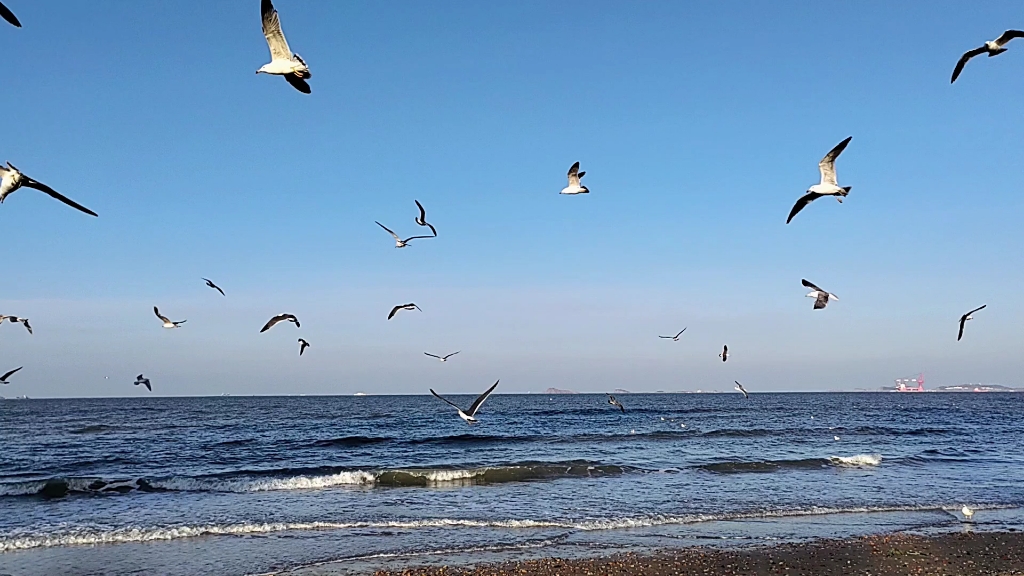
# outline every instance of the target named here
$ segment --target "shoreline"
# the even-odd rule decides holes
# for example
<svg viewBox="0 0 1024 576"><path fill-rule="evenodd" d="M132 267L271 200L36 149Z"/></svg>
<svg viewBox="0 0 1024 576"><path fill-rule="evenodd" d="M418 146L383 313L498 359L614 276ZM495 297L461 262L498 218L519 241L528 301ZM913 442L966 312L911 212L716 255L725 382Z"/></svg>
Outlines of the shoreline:
<svg viewBox="0 0 1024 576"><path fill-rule="evenodd" d="M777 574L819 576L860 574L878 576L901 576L912 574L963 576L1024 576L1024 532L1013 530L998 532L973 532L965 525L965 532L924 535L901 532L841 539L832 539L735 549L692 547L663 549L649 554L623 553L592 558L566 559L557 557L464 566L436 566L374 571L374 576L497 576L515 575L560 576L590 575L649 576L703 574L727 576L768 576Z"/></svg>

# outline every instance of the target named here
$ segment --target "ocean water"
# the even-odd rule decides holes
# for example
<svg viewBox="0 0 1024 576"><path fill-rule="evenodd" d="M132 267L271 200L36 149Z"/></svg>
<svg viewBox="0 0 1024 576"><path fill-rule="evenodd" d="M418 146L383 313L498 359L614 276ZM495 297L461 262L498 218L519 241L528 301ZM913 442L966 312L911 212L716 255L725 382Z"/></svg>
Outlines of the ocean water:
<svg viewBox="0 0 1024 576"><path fill-rule="evenodd" d="M961 526L952 513L965 503L978 508L977 527L1020 527L1024 490L1024 394L819 394L686 394L623 394L624 415L598 395L493 395L482 408L479 425L466 425L448 406L429 396L147 398L0 401L0 574L177 574L358 573L387 565L519 554L603 553L629 548L729 541L739 544L897 529L934 530ZM472 396L452 398L468 406Z"/></svg>

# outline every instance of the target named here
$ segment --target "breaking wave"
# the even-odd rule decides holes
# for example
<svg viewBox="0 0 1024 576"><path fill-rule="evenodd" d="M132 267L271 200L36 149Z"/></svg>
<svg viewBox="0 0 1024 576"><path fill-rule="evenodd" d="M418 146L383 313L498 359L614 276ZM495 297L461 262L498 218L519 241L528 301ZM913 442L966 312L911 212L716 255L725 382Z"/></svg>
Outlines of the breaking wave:
<svg viewBox="0 0 1024 576"><path fill-rule="evenodd" d="M815 458L784 460L745 461L730 461L705 464L695 467L702 470L719 473L744 473L773 472L784 470L817 469L833 467L870 467L877 466L884 460L880 454L859 454L852 456L831 456L827 458Z"/></svg>

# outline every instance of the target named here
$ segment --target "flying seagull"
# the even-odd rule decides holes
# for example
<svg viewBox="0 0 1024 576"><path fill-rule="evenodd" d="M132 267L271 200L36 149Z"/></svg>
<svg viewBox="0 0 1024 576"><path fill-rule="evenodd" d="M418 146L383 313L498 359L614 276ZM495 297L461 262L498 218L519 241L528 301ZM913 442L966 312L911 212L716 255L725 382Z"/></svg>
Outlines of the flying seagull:
<svg viewBox="0 0 1024 576"><path fill-rule="evenodd" d="M31 335L33 331L29 323L29 319L25 318L20 318L16 316L8 316L0 315L0 323L6 320L13 324L14 323L22 323Z"/></svg>
<svg viewBox="0 0 1024 576"><path fill-rule="evenodd" d="M994 40L988 41L980 47L969 51L963 54L957 64L953 72L951 79L951 84L958 78L967 62L976 56L987 53L989 57L998 55L1008 50L1004 47L1011 39L1024 37L1024 31L1016 30L1008 30Z"/></svg>
<svg viewBox="0 0 1024 576"><path fill-rule="evenodd" d="M20 22L10 9L7 8L4 4L0 3L0 16L5 20L11 24L16 27L22 27Z"/></svg>
<svg viewBox="0 0 1024 576"><path fill-rule="evenodd" d="M293 322L298 329L301 326L296 316L292 314L282 313L271 318L260 331L260 333L265 332L280 322L285 321Z"/></svg>
<svg viewBox="0 0 1024 576"><path fill-rule="evenodd" d="M143 377L143 374L139 374L136 379L134 385L138 386L139 385L144 385L151 393L152 389L150 379Z"/></svg>
<svg viewBox="0 0 1024 576"><path fill-rule="evenodd" d="M423 311L414 303L407 303L409 304L398 305L394 307L391 311L388 316L388 320L392 319L396 314L400 310L411 310L415 309L421 311Z"/></svg>
<svg viewBox="0 0 1024 576"><path fill-rule="evenodd" d="M8 372L1 377L0 378L0 384L6 385L10 383L7 380L10 376L19 371L24 367L20 367L15 369Z"/></svg>
<svg viewBox="0 0 1024 576"><path fill-rule="evenodd" d="M811 202L823 196L835 196L838 202L842 203L842 198L847 196L852 187L838 187L834 162L852 140L852 136L842 141L829 152L819 163L820 183L810 187L805 195L800 198L793 207L787 220L787 224L805 207Z"/></svg>
<svg viewBox="0 0 1024 576"><path fill-rule="evenodd" d="M57 192L48 186L25 175L21 172L8 161L6 167L0 166L0 203L3 203L6 197L23 186L35 189L44 193L74 208L92 216L97 216L96 213L66 197Z"/></svg>
<svg viewBox="0 0 1024 576"><path fill-rule="evenodd" d="M560 191L560 194L565 194L572 195L584 193L589 193L589 189L582 185L581 184L580 180L585 174L585 172L579 172L579 162L575 162L568 171L568 186Z"/></svg>
<svg viewBox="0 0 1024 576"><path fill-rule="evenodd" d="M670 339L674 341L678 341L682 333L685 332L686 328L684 326L684 329L680 331L674 336L659 336L659 338L666 339Z"/></svg>
<svg viewBox="0 0 1024 576"><path fill-rule="evenodd" d="M468 410L464 412L460 407L436 393L432 388L430 392L435 396L458 410L458 415L468 423L473 423L477 422L475 415L484 402L497 386L500 380L499 380L475 400Z"/></svg>
<svg viewBox="0 0 1024 576"><path fill-rule="evenodd" d="M964 331L965 323L969 320L973 319L973 314L987 307L985 304L961 316L959 323L959 332L957 340L960 341L963 335Z"/></svg>
<svg viewBox="0 0 1024 576"><path fill-rule="evenodd" d="M735 383L735 389L743 394L745 398L749 399L748 393L744 388L738 381L734 381Z"/></svg>
<svg viewBox="0 0 1024 576"><path fill-rule="evenodd" d="M718 355L722 358L723 362L726 362L728 358L728 346L724 344L723 348L723 352Z"/></svg>
<svg viewBox="0 0 1024 576"><path fill-rule="evenodd" d="M961 511L964 516L966 522L971 522L974 514L974 510L965 505L961 508Z"/></svg>
<svg viewBox="0 0 1024 576"><path fill-rule="evenodd" d="M396 242L396 248L405 248L411 240L418 239L433 238L436 234L436 232L434 236L416 236L410 237L404 240L399 238L399 236L379 222L375 221L378 225L386 231L393 236Z"/></svg>
<svg viewBox="0 0 1024 576"><path fill-rule="evenodd" d="M299 356L303 355L305 349L311 345L308 342L302 338L299 338L298 342L300 346Z"/></svg>
<svg viewBox="0 0 1024 576"><path fill-rule="evenodd" d="M216 290L222 294L222 296L226 296L223 290L218 286L210 280L206 278L202 278L205 282L207 286L211 288Z"/></svg>
<svg viewBox="0 0 1024 576"><path fill-rule="evenodd" d="M261 0L261 11L263 32L270 50L271 62L263 66L255 72L283 76L289 84L301 92L307 94L311 93L311 89L306 80L312 76L308 67L302 58L297 54L292 53L284 36L277 11L270 0Z"/></svg>
<svg viewBox="0 0 1024 576"><path fill-rule="evenodd" d="M461 351L457 351L452 353L451 353L444 356L440 356L424 352L424 354L430 357L436 358L442 362L446 362L449 357L456 355Z"/></svg>
<svg viewBox="0 0 1024 576"><path fill-rule="evenodd" d="M825 308L829 300L838 300L838 297L830 293L823 290L812 283L805 279L802 279L802 285L813 290L805 296L815 298L813 309L816 310Z"/></svg>
<svg viewBox="0 0 1024 576"><path fill-rule="evenodd" d="M608 403L619 408L624 414L625 409L622 403L616 399L613 395L609 395Z"/></svg>
<svg viewBox="0 0 1024 576"><path fill-rule="evenodd" d="M180 327L180 325L186 322L186 320L178 321L171 321L166 317L160 314L158 307L154 306L153 310L155 314L163 323L163 328L171 329Z"/></svg>
<svg viewBox="0 0 1024 576"><path fill-rule="evenodd" d="M416 223L421 226L429 227L436 238L437 235L436 230L433 225L425 221L425 210L421 204L418 200L414 200L414 201L419 209L420 214L415 220Z"/></svg>

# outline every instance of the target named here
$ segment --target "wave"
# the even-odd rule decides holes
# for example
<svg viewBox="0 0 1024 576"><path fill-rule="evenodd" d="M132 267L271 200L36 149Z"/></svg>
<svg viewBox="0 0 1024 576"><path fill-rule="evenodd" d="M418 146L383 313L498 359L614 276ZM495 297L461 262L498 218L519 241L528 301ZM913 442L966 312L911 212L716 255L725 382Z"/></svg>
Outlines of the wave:
<svg viewBox="0 0 1024 576"><path fill-rule="evenodd" d="M347 436L330 439L317 440L312 444L316 447L353 447L365 445L391 442L393 440L389 438L377 437L355 436Z"/></svg>
<svg viewBox="0 0 1024 576"><path fill-rule="evenodd" d="M74 429L69 432L72 434L91 434L111 431L116 429L116 426L102 425L89 425L83 427Z"/></svg>
<svg viewBox="0 0 1024 576"><path fill-rule="evenodd" d="M719 473L743 473L772 472L783 470L816 469L834 467L869 467L878 466L884 458L879 454L859 454L851 456L831 456L827 458L816 458L751 461L729 461L705 464L696 466L697 469Z"/></svg>

